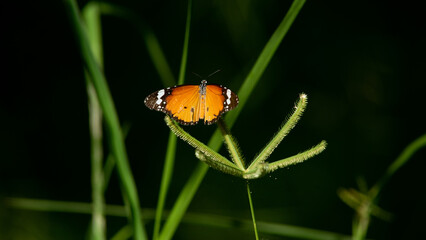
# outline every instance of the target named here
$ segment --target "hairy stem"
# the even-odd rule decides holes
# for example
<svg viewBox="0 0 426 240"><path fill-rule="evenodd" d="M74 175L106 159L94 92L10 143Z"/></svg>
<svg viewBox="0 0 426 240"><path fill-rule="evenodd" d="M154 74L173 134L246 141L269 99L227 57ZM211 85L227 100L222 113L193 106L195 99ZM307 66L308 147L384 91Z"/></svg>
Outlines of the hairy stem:
<svg viewBox="0 0 426 240"><path fill-rule="evenodd" d="M305 109L307 105L307 95L303 93L299 95L299 100L295 107L294 112L290 116L285 124L281 128L273 138L264 148L253 161L248 168L249 169L256 168L256 165L265 161L280 143L283 139L295 126L299 120Z"/></svg>

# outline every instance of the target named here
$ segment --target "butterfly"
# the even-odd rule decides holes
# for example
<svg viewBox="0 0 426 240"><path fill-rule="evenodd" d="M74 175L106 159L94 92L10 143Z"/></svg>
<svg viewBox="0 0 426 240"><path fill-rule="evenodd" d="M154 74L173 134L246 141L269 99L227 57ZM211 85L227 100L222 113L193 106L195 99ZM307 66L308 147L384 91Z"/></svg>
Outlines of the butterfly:
<svg viewBox="0 0 426 240"><path fill-rule="evenodd" d="M159 90L147 96L144 101L145 105L150 109L160 111L165 113L182 125L194 125L198 123L200 119L204 119L204 123L209 125L216 122L222 114L235 108L239 102L238 96L229 89L221 85L213 84L207 84L207 80L202 80L200 85L180 85Z"/></svg>

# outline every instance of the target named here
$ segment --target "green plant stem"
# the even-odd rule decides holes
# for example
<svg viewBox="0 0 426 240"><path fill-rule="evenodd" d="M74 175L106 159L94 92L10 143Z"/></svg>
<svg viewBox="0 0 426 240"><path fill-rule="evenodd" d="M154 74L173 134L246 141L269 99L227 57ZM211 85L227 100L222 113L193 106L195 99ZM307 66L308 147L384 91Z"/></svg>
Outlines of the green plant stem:
<svg viewBox="0 0 426 240"><path fill-rule="evenodd" d="M188 201L187 196L194 196L198 188L208 169L208 166L205 164L198 164L196 168L188 181L193 184L186 184L182 190L179 196L175 202L174 208L172 210L161 232L160 239L171 239L177 227L186 211L190 201Z"/></svg>
<svg viewBox="0 0 426 240"><path fill-rule="evenodd" d="M125 240L130 239L133 234L132 227L129 225L125 225L111 237L111 240Z"/></svg>
<svg viewBox="0 0 426 240"><path fill-rule="evenodd" d="M175 157L177 136L170 131L169 141L163 174L163 178L161 184L160 193L155 222L154 229L154 240L168 238L162 232L160 236L160 230L161 218L168 189L168 186L171 178ZM187 62L188 50L190 31L191 20L192 4L192 0L189 0L187 8L187 17L186 21L185 34L183 46L181 63L178 81L178 85L183 84L185 79L186 66Z"/></svg>
<svg viewBox="0 0 426 240"><path fill-rule="evenodd" d="M295 109L288 119L278 132L273 138L263 149L253 161L247 169L256 168L257 164L263 163L270 155L279 144L284 138L295 126L306 108L307 104L307 95L302 93L299 97L299 101L295 107Z"/></svg>
<svg viewBox="0 0 426 240"><path fill-rule="evenodd" d="M221 119L218 120L218 125L220 129L226 144L228 150L230 154L231 158L238 168L242 170L243 171L245 170L245 166L243 158L238 146L237 142L235 140L231 135L227 127L225 122Z"/></svg>
<svg viewBox="0 0 426 240"><path fill-rule="evenodd" d="M106 223L104 213L104 181L103 183L104 178L102 162L103 157L102 138L102 114L93 85L88 81L87 88L89 99L89 113L91 144L91 164L92 192L93 208L91 229L93 239L98 240L106 239Z"/></svg>
<svg viewBox="0 0 426 240"><path fill-rule="evenodd" d="M116 162L114 157L110 152L107 157L105 162L103 170L104 176L104 184L103 191L105 192L109 184L111 177L112 172L114 169L116 165ZM123 137L125 140L130 129L130 124L123 124L122 129Z"/></svg>
<svg viewBox="0 0 426 240"><path fill-rule="evenodd" d="M426 133L409 144L401 153L394 162L390 165L385 173L370 190L368 193L368 199L364 201L356 208L357 214L354 218L353 223L353 239L358 240L365 239L368 229L370 221L371 215L375 209L375 214L379 214L381 217L385 212L385 218L387 213L379 208L375 208L375 203L380 192L383 188L387 181L392 177L394 173L402 167L412 156L416 152L420 149L426 146Z"/></svg>
<svg viewBox="0 0 426 240"><path fill-rule="evenodd" d="M91 214L92 210L92 203L47 200L39 199L14 198L5 198L3 206L24 210L48 212L70 213L79 214ZM337 233L314 229L278 223L256 221L259 232L280 236L297 238L302 239L331 240L351 240L350 236L344 235ZM189 212L184 215L183 221L189 224L205 226L216 228L221 228L246 231L253 231L253 221L242 219L211 214ZM125 207L121 205L114 205L108 204L105 208L105 214L109 216L120 217L126 217L127 215ZM141 209L147 221L155 218L155 209ZM163 216L166 220L170 214L166 211Z"/></svg>
<svg viewBox="0 0 426 240"><path fill-rule="evenodd" d="M161 221L164 209L164 207L170 182L172 176L176 150L176 145L177 139L176 135L172 132L170 132L169 137L166 154L162 177L159 195L156 211L156 215L154 225L154 229L153 238L154 240L158 239L160 232Z"/></svg>
<svg viewBox="0 0 426 240"><path fill-rule="evenodd" d="M392 177L394 173L402 167L412 156L416 152L420 149L424 147L426 147L426 134L424 134L416 139L412 142L405 148L404 149L397 158L388 168L385 173L370 190L369 194L371 198L376 198L387 181Z"/></svg>
<svg viewBox="0 0 426 240"><path fill-rule="evenodd" d="M141 31L143 35L145 41L146 47L151 58L153 64L157 71L164 86L172 86L176 84L176 82L166 58L157 38L153 32L147 28Z"/></svg>
<svg viewBox="0 0 426 240"><path fill-rule="evenodd" d="M179 75L178 85L180 85L184 83L185 76L186 70L187 59L188 53L189 40L190 32L191 18L192 4L192 0L188 0L187 13L186 25L185 30L185 34L183 48L181 63Z"/></svg>
<svg viewBox="0 0 426 240"><path fill-rule="evenodd" d="M270 163L268 169L269 171L273 171L279 168L282 168L299 163L300 163L314 156L319 154L326 149L327 143L323 140L317 145L303 152L287 158L285 159Z"/></svg>
<svg viewBox="0 0 426 240"><path fill-rule="evenodd" d="M155 68L164 86L171 86L176 84L176 82L166 58L157 38L154 33L139 15L135 14L135 12L127 8L112 3L102 2L90 2L97 5L98 5L100 9L102 14L106 14L118 17L127 20L130 24L134 25L141 35L145 43L148 53Z"/></svg>
<svg viewBox="0 0 426 240"><path fill-rule="evenodd" d="M364 240L366 236L370 220L370 216L367 210L361 213L357 213L359 214L353 221L353 240Z"/></svg>
<svg viewBox="0 0 426 240"><path fill-rule="evenodd" d="M110 141L111 150L116 159L119 176L127 198L128 198L130 206L130 212L129 221L133 224L134 238L138 240L147 239L146 233L142 221L141 215L139 211L139 201L136 188L128 161L122 134L114 104L105 79L96 62L91 51L83 26L75 0L65 0L64 2L77 38L81 53L88 72L90 75L96 90L104 115L106 125L110 133L109 141Z"/></svg>
<svg viewBox="0 0 426 240"><path fill-rule="evenodd" d="M246 183L247 189L247 191L249 202L251 213L253 224L254 231L256 239L257 240L259 240L259 238L257 230L257 225L256 223L254 209L252 201L250 188L249 186L249 182Z"/></svg>
<svg viewBox="0 0 426 240"><path fill-rule="evenodd" d="M283 19L263 49L257 60L243 83L243 84L238 92L238 96L240 101L238 107L234 110L228 113L227 120L230 122L227 122L229 127L231 128L233 123L236 119L241 111L248 100L252 92L259 81L262 75L275 53L297 16L299 12L302 8L306 0L294 0L288 11Z"/></svg>
<svg viewBox="0 0 426 240"><path fill-rule="evenodd" d="M166 114L165 121L167 125L173 133L191 146L203 153L206 157L213 161L218 162L229 167L236 168L238 171L239 169L234 166L234 164L227 159L198 140L185 131L174 121L168 116Z"/></svg>
<svg viewBox="0 0 426 240"><path fill-rule="evenodd" d="M89 74L85 70L86 84L88 96L89 114L89 126L91 142L91 170L92 192L93 209L91 227L91 238L95 240L101 240L106 239L106 222L104 212L105 204L104 195L104 187L103 158L102 127L102 112L95 89L90 79ZM83 11L87 28L90 34L88 36L93 54L100 67L103 67L102 46L101 23L99 10L97 6L89 3Z"/></svg>

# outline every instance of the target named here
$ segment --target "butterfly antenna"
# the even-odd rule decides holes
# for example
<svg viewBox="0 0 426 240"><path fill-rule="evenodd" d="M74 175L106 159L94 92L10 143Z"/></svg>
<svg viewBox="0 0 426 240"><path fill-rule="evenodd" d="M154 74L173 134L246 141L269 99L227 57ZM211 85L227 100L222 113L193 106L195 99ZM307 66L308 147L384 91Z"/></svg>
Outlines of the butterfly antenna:
<svg viewBox="0 0 426 240"><path fill-rule="evenodd" d="M221 69L219 69L214 72L208 75L206 79L217 73L221 71Z"/></svg>
<svg viewBox="0 0 426 240"><path fill-rule="evenodd" d="M193 74L200 78L200 79L204 79L202 76L194 72L191 73Z"/></svg>

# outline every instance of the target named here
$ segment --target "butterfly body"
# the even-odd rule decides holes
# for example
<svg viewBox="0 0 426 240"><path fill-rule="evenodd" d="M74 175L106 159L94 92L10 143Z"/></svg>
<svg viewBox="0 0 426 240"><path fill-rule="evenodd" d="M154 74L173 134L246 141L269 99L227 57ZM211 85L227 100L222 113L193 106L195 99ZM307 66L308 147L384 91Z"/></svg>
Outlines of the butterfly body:
<svg viewBox="0 0 426 240"><path fill-rule="evenodd" d="M217 121L222 114L236 107L239 101L238 96L229 89L221 85L211 84L207 84L207 80L202 80L200 85L183 85L166 88L155 92L147 96L144 101L145 104L148 108L166 113L175 120L181 124L186 125L196 125L200 119L204 119L204 124L211 124Z"/></svg>

